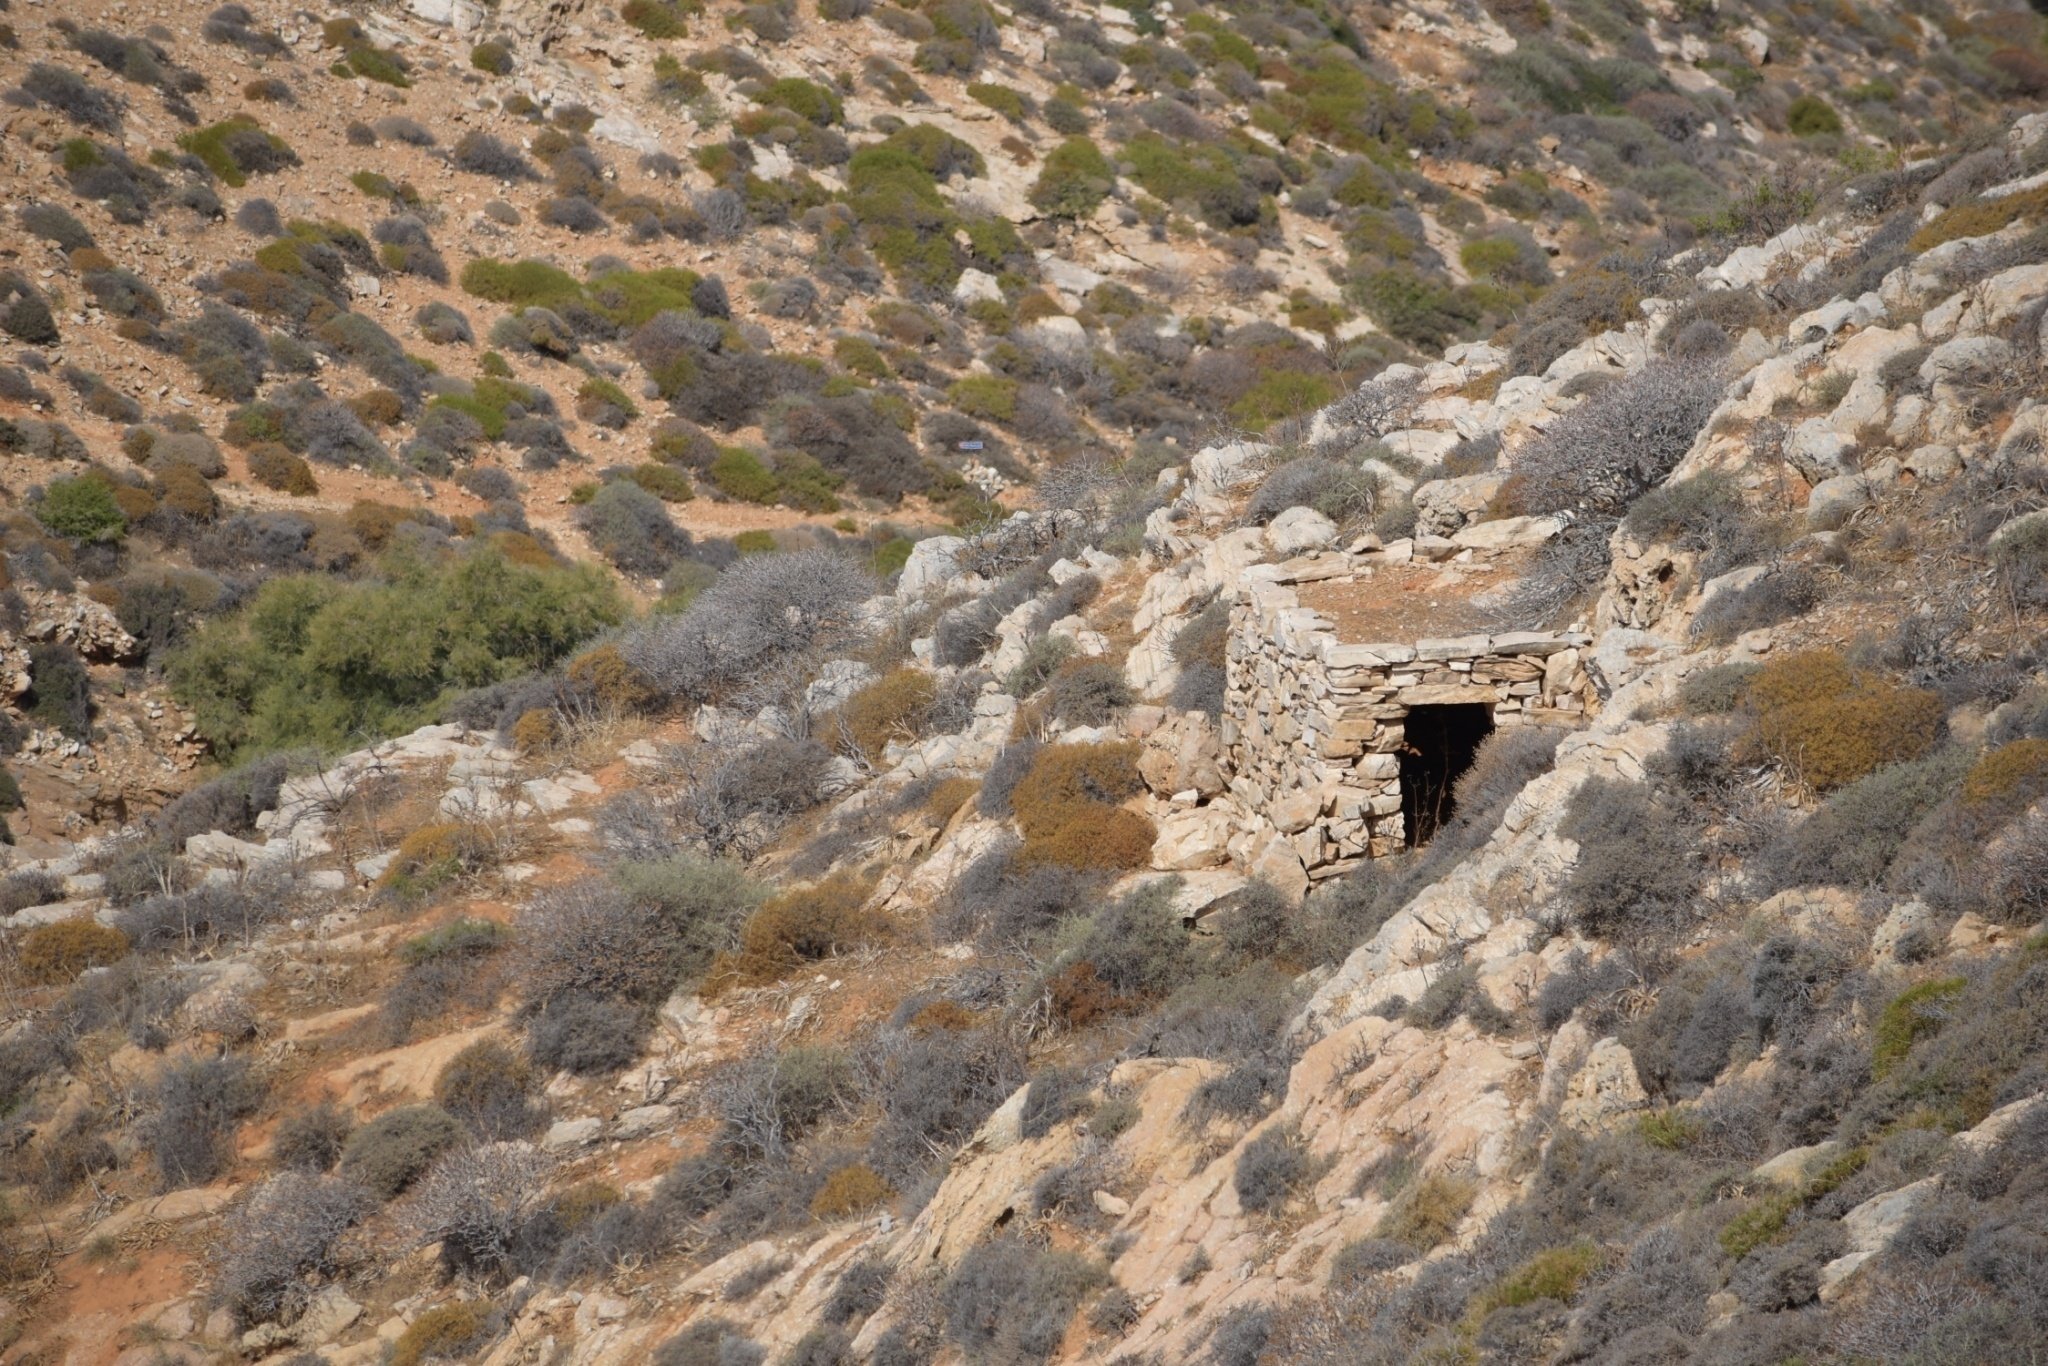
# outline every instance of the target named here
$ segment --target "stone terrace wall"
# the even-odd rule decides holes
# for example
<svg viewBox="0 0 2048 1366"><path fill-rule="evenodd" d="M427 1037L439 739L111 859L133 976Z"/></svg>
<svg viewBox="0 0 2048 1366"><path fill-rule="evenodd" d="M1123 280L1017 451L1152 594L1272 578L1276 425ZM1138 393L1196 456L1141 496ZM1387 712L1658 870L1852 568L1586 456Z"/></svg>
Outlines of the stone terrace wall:
<svg viewBox="0 0 2048 1366"><path fill-rule="evenodd" d="M1219 728L1228 768L1230 798L1241 819L1231 852L1238 864L1269 873L1292 856L1312 879L1328 877L1405 847L1399 762L1407 713L1414 706L1481 703L1493 706L1495 727L1533 723L1576 724L1598 705L1598 694L1580 659L1592 637L1575 633L1516 632L1397 643L1351 643L1338 639L1330 622L1305 606L1284 580L1247 583L1232 610L1225 705Z"/></svg>

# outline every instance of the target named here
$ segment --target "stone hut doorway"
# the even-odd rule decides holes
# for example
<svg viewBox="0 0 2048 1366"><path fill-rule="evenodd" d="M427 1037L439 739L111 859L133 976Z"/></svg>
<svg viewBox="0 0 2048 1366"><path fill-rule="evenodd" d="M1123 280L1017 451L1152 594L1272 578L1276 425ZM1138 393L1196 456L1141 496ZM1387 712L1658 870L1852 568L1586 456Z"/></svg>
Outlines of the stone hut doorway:
<svg viewBox="0 0 2048 1366"><path fill-rule="evenodd" d="M1481 743L1494 731L1493 706L1483 703L1466 704L1421 705L1410 708L1403 723L1405 739L1400 752L1399 778L1406 844L1412 848L1428 844L1455 812L1454 783L1471 765Z"/></svg>

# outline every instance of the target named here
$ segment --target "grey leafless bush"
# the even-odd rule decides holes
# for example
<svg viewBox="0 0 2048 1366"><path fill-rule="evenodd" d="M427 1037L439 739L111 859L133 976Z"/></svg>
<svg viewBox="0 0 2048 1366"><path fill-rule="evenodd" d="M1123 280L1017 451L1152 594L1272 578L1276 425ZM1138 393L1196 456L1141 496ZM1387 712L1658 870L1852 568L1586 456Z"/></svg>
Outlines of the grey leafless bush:
<svg viewBox="0 0 2048 1366"><path fill-rule="evenodd" d="M312 1296L315 1278L332 1275L337 1269L336 1245L342 1234L374 1207L374 1199L360 1184L344 1179L288 1170L265 1181L230 1215L215 1266L215 1295L244 1324L291 1316Z"/></svg>
<svg viewBox="0 0 2048 1366"><path fill-rule="evenodd" d="M502 1142L461 1149L442 1158L422 1179L409 1205L409 1223L420 1245L441 1242L444 1257L457 1267L494 1271L508 1268L522 1236L546 1208L548 1179L554 1164L539 1148L524 1142Z"/></svg>
<svg viewBox="0 0 2048 1366"><path fill-rule="evenodd" d="M1663 480L1678 464L1719 402L1726 381L1716 367L1658 361L1597 391L1520 452L1513 464L1528 512L1543 513L1574 511L1597 517L1619 517L1636 498Z"/></svg>
<svg viewBox="0 0 2048 1366"><path fill-rule="evenodd" d="M1348 446L1362 439L1378 439L1405 425L1419 400L1419 375L1410 373L1377 377L1362 384L1350 394L1335 401L1325 411L1325 417L1333 430L1342 434L1341 441Z"/></svg>
<svg viewBox="0 0 2048 1366"><path fill-rule="evenodd" d="M684 613L655 620L621 642L628 660L665 693L685 701L704 701L786 660L828 650L851 639L860 620L860 607L877 589L873 576L852 557L819 549L750 557L735 564Z"/></svg>

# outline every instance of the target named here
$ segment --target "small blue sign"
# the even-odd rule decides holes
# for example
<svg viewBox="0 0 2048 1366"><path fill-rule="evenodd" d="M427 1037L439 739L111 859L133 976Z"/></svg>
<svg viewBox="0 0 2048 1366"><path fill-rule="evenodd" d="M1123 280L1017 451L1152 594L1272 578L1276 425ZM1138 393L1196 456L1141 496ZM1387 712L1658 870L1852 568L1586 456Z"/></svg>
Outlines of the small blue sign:
<svg viewBox="0 0 2048 1366"><path fill-rule="evenodd" d="M984 442L980 440L973 440L959 442L959 449L963 451L981 451L984 447Z"/></svg>

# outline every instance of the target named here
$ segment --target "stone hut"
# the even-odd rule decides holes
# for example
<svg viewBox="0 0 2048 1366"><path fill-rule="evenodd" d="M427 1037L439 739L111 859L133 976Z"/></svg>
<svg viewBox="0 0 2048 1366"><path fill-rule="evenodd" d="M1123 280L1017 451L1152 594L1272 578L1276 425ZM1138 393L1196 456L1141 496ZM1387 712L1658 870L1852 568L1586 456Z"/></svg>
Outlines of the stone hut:
<svg viewBox="0 0 2048 1366"><path fill-rule="evenodd" d="M1224 711L1219 726L1232 804L1243 821L1232 851L1237 862L1257 868L1292 853L1311 880L1340 874L1362 861L1425 843L1451 814L1453 786L1487 735L1501 726L1532 724L1578 725L1598 703L1598 691L1583 664L1592 637L1572 632L1469 630L1460 624L1484 618L1474 602L1476 584L1418 563L1365 567L1354 557L1327 555L1257 568L1232 609ZM1390 626L1466 631L1387 640Z"/></svg>

